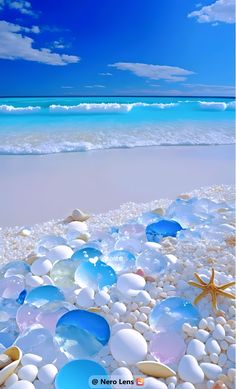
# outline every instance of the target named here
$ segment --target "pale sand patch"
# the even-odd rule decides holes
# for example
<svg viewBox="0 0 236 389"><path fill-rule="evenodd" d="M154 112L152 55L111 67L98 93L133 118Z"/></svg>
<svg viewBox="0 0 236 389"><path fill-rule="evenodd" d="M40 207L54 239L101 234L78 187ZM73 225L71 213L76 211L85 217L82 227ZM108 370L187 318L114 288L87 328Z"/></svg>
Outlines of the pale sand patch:
<svg viewBox="0 0 236 389"><path fill-rule="evenodd" d="M147 202L159 198L174 198L181 193L205 186L234 183L234 146L198 146L184 147L180 146L166 147L156 147L94 151L82 153L71 153L48 155L0 156L0 226L29 225L67 216L75 208L80 208L92 213L104 212L118 207L123 203L130 201L137 202Z"/></svg>

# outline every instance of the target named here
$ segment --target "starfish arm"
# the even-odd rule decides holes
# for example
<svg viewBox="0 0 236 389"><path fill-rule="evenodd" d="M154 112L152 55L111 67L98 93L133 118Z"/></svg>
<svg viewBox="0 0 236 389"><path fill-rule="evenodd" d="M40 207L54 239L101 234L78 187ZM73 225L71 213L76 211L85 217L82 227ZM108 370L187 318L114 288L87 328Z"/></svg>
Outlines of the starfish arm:
<svg viewBox="0 0 236 389"><path fill-rule="evenodd" d="M216 311L218 310L216 292L213 290L211 290L210 294L211 292L212 302L213 307Z"/></svg>
<svg viewBox="0 0 236 389"><path fill-rule="evenodd" d="M235 281L233 281L226 284L220 285L216 288L218 288L222 290L223 288L223 290L226 289L231 286L235 285L236 283Z"/></svg>
<svg viewBox="0 0 236 389"><path fill-rule="evenodd" d="M234 299L235 297L235 295L231 293L223 292L225 291L218 290L217 292L218 294L227 298Z"/></svg>
<svg viewBox="0 0 236 389"><path fill-rule="evenodd" d="M194 273L195 276L199 282L203 285L207 285L207 283L205 283L197 273Z"/></svg>
<svg viewBox="0 0 236 389"><path fill-rule="evenodd" d="M214 282L215 275L215 271L213 267L212 269L212 274L210 279L209 284Z"/></svg>
<svg viewBox="0 0 236 389"><path fill-rule="evenodd" d="M204 290L195 298L194 303L195 304L196 304L204 297L208 294L208 291Z"/></svg>
<svg viewBox="0 0 236 389"><path fill-rule="evenodd" d="M189 281L188 284L195 287L202 289L204 289L204 286L203 285L199 285L199 284L193 281Z"/></svg>

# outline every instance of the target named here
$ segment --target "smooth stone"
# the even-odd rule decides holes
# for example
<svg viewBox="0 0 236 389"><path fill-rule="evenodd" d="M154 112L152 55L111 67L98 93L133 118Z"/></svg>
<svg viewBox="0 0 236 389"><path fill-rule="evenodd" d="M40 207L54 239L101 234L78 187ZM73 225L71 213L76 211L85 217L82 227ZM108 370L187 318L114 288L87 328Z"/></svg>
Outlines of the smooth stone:
<svg viewBox="0 0 236 389"><path fill-rule="evenodd" d="M28 354L24 354L22 358L21 363L23 366L30 365L34 365L38 367L42 364L42 360L43 361L41 356L35 354L27 353Z"/></svg>
<svg viewBox="0 0 236 389"><path fill-rule="evenodd" d="M142 335L138 331L130 329L123 329L119 331L112 335L110 342L110 349L113 356L115 360L119 362L124 361L128 364L131 365L139 361L144 359L147 353L147 345L146 341Z"/></svg>
<svg viewBox="0 0 236 389"><path fill-rule="evenodd" d="M75 251L71 258L72 261L81 261L79 262L93 260L95 262L103 255L101 251L96 248L92 247L85 247Z"/></svg>
<svg viewBox="0 0 236 389"><path fill-rule="evenodd" d="M7 299L17 299L19 295L25 288L25 284L23 276L8 276L10 277L0 279L0 297Z"/></svg>
<svg viewBox="0 0 236 389"><path fill-rule="evenodd" d="M52 364L48 364L41 367L38 372L38 379L44 384L51 384L53 383L58 372L57 368Z"/></svg>
<svg viewBox="0 0 236 389"><path fill-rule="evenodd" d="M120 315L124 315L126 313L127 309L124 303L119 302L115 302L112 306L111 308L111 312L114 313L118 313Z"/></svg>
<svg viewBox="0 0 236 389"><path fill-rule="evenodd" d="M208 379L216 379L222 372L222 368L219 366L215 364L209 363L201 363L200 366L204 373Z"/></svg>
<svg viewBox="0 0 236 389"><path fill-rule="evenodd" d="M129 272L133 271L135 267L135 263L136 259L134 255L130 252L126 250L114 250L103 257L103 261L113 268L117 273Z"/></svg>
<svg viewBox="0 0 236 389"><path fill-rule="evenodd" d="M121 274L118 278L117 283L117 289L123 294L131 296L135 296L144 288L146 283L144 278L136 274L132 273L127 273L122 275Z"/></svg>
<svg viewBox="0 0 236 389"><path fill-rule="evenodd" d="M48 274L50 271L52 267L52 264L50 260L45 257L46 258L39 258L35 260L31 266L31 271L34 275L38 276L42 276Z"/></svg>
<svg viewBox="0 0 236 389"><path fill-rule="evenodd" d="M165 332L160 332L154 335L150 343L149 350L152 356L158 361L165 364L170 364L177 363L184 354L186 350L186 346L182 336L175 332L167 331Z"/></svg>
<svg viewBox="0 0 236 389"><path fill-rule="evenodd" d="M26 296L25 302L29 304L35 305L36 307L40 307L49 302L62 301L66 300L61 290L55 286L50 285L46 285L44 286L40 286L33 289L29 292Z"/></svg>
<svg viewBox="0 0 236 389"><path fill-rule="evenodd" d="M27 291L25 288L19 295L17 299L16 300L17 303L21 305L24 303L27 293Z"/></svg>
<svg viewBox="0 0 236 389"><path fill-rule="evenodd" d="M32 287L32 288L37 287L43 284L43 280L42 278L38 276L34 276L30 273L26 275L25 280L26 285Z"/></svg>
<svg viewBox="0 0 236 389"><path fill-rule="evenodd" d="M25 380L21 380L19 381L18 381L12 385L7 388L9 389L35 389L35 386L30 382Z"/></svg>
<svg viewBox="0 0 236 389"><path fill-rule="evenodd" d="M53 247L47 254L47 258L53 263L59 260L61 260L70 259L73 254L73 250L68 246L64 245L58 245L60 246Z"/></svg>
<svg viewBox="0 0 236 389"><path fill-rule="evenodd" d="M74 285L74 275L78 264L73 261L70 259L65 259L67 260L62 260L55 262L50 272L50 276L55 284L59 287L64 288L72 288Z"/></svg>
<svg viewBox="0 0 236 389"><path fill-rule="evenodd" d="M134 254L135 255L138 253L140 253L142 249L142 246L140 240L132 238L127 237L123 237L119 239L118 239L115 244L115 249L118 250L125 250L130 252Z"/></svg>
<svg viewBox="0 0 236 389"><path fill-rule="evenodd" d="M110 296L106 291L102 290L96 293L94 301L95 301L96 306L102 306L107 304L110 300Z"/></svg>
<svg viewBox="0 0 236 389"><path fill-rule="evenodd" d="M81 221L75 221L68 224L68 231L71 232L69 231L74 231L78 232L83 233L88 231L88 227L87 224Z"/></svg>
<svg viewBox="0 0 236 389"><path fill-rule="evenodd" d="M138 386L144 386L145 389L167 389L167 385L161 381L157 380L156 378L150 377L146 378L145 376L144 383L144 385L142 382L142 385L139 384Z"/></svg>
<svg viewBox="0 0 236 389"><path fill-rule="evenodd" d="M13 373L5 382L5 384L4 382L5 387L9 387L18 381L18 375L15 373Z"/></svg>
<svg viewBox="0 0 236 389"><path fill-rule="evenodd" d="M135 296L134 300L136 300L134 301L140 304L147 305L150 303L151 299L151 298L150 294L147 291L143 290L145 291L141 291Z"/></svg>
<svg viewBox="0 0 236 389"><path fill-rule="evenodd" d="M95 263L88 261L84 261L80 263L75 273L75 282L82 288L89 287L95 290L100 289L106 286L110 286L117 282L117 276L113 268L109 266L102 261L98 260Z"/></svg>
<svg viewBox="0 0 236 389"><path fill-rule="evenodd" d="M195 389L195 387L192 383L188 382L185 382L176 386L176 389Z"/></svg>
<svg viewBox="0 0 236 389"><path fill-rule="evenodd" d="M166 331L167 329L171 331L177 332L181 331L184 323L187 323L193 326L197 325L200 320L200 316L198 310L188 301L182 298L178 297L169 297L156 305L152 311L149 317L149 322L151 327L157 331Z"/></svg>
<svg viewBox="0 0 236 389"><path fill-rule="evenodd" d="M102 376L108 379L110 379L106 371L102 366L95 362L90 360L76 360L70 362L63 367L62 368L57 375L55 381L55 389L78 389L78 384L80 389L91 389L92 386L90 380L92 380L93 376ZM111 385L106 385L106 389L111 389Z"/></svg>
<svg viewBox="0 0 236 389"><path fill-rule="evenodd" d="M143 237L145 233L145 228L143 224L135 223L126 223L128 224L123 224L119 229L120 234L121 234L138 238L139 239Z"/></svg>
<svg viewBox="0 0 236 389"><path fill-rule="evenodd" d="M0 276L5 278L7 277L20 275L24 276L28 273L30 272L30 267L26 262L22 261L12 261L8 263L1 266L0 271Z"/></svg>
<svg viewBox="0 0 236 389"><path fill-rule="evenodd" d="M86 214L86 213L79 209L74 209L71 215L74 221L84 222L85 221L88 219L89 219L90 215Z"/></svg>
<svg viewBox="0 0 236 389"><path fill-rule="evenodd" d="M149 241L159 243L160 239L164 237L169 237L167 236L175 237L178 231L182 230L182 229L181 225L177 222L173 220L166 220L162 219L164 220L159 220L158 222L150 224L146 227L146 233L147 241Z"/></svg>
<svg viewBox="0 0 236 389"><path fill-rule="evenodd" d="M183 381L187 381L193 384L199 384L203 382L204 380L204 375L203 371L198 364L197 360L192 356L190 355L186 355L182 357L178 366L178 373L180 377Z"/></svg>
<svg viewBox="0 0 236 389"><path fill-rule="evenodd" d="M63 353L64 352L70 358L78 359L90 357L98 353L102 348L102 347L108 343L110 336L110 329L106 320L101 316L95 313L83 310L72 310L61 317L56 326L56 334L54 338Z"/></svg>
<svg viewBox="0 0 236 389"><path fill-rule="evenodd" d="M130 370L126 367L120 367L116 369L115 369L110 376L111 381L112 380L115 380L119 382L119 380L124 381L131 381L134 379L133 376L133 375ZM118 383L113 385L114 387L120 389L120 386L122 386ZM127 383L126 388L132 388L133 385L128 385Z"/></svg>
<svg viewBox="0 0 236 389"><path fill-rule="evenodd" d="M136 364L136 365L141 372L146 375L158 378L165 378L172 377L176 375L175 371L173 370L168 366L159 362L151 361L141 361Z"/></svg>
<svg viewBox="0 0 236 389"><path fill-rule="evenodd" d="M201 360L204 355L206 355L205 347L204 343L203 343L197 339L192 339L189 343L187 347L187 354L189 354L193 356L198 360Z"/></svg>
<svg viewBox="0 0 236 389"><path fill-rule="evenodd" d="M223 340L225 336L225 332L224 328L221 324L217 324L214 330L212 335L215 339L219 340Z"/></svg>
<svg viewBox="0 0 236 389"><path fill-rule="evenodd" d="M18 375L21 380L26 380L32 382L34 381L38 373L38 368L35 366L31 364L24 366L19 369L18 371Z"/></svg>
<svg viewBox="0 0 236 389"><path fill-rule="evenodd" d="M235 362L236 356L236 344L231 344L227 350L227 356L230 361Z"/></svg>
<svg viewBox="0 0 236 389"><path fill-rule="evenodd" d="M78 305L84 308L88 308L93 306L94 302L94 290L91 288L87 287L82 289L81 289L77 295L76 301Z"/></svg>
<svg viewBox="0 0 236 389"><path fill-rule="evenodd" d="M212 387L212 389L228 389L226 385L222 381L218 380L219 381L216 381Z"/></svg>
<svg viewBox="0 0 236 389"><path fill-rule="evenodd" d="M144 272L146 276L147 275L155 276L162 273L166 270L168 264L168 260L167 257L156 251L151 249L142 252L137 258L136 262L137 268L141 268Z"/></svg>
<svg viewBox="0 0 236 389"><path fill-rule="evenodd" d="M207 351L211 354L212 353L220 354L221 350L221 349L218 343L215 339L211 338L209 338L206 343L206 347Z"/></svg>
<svg viewBox="0 0 236 389"><path fill-rule="evenodd" d="M62 246L66 245L66 240L60 236L52 235L44 235L38 242L36 248L36 252L41 255L45 255L46 254L53 248L57 246Z"/></svg>

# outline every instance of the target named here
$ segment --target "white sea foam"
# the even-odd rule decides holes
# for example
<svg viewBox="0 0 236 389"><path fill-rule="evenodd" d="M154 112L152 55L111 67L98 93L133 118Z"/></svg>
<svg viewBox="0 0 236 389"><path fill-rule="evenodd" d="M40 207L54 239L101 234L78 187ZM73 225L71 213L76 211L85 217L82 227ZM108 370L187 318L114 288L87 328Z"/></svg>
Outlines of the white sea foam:
<svg viewBox="0 0 236 389"><path fill-rule="evenodd" d="M76 105L56 105L54 104L49 106L50 111L65 112L130 112L133 108L138 107L153 107L157 108L162 109L170 108L178 105L178 103L148 103L139 102L135 103L83 103Z"/></svg>
<svg viewBox="0 0 236 389"><path fill-rule="evenodd" d="M224 111L230 109L235 109L235 101L230 102L228 103L224 102L208 101L199 101L199 106L203 109L210 110L208 109L213 110Z"/></svg>
<svg viewBox="0 0 236 389"><path fill-rule="evenodd" d="M37 112L41 110L41 108L40 106L36 106L18 107L14 107L13 105L9 105L3 104L5 105L0 105L0 111L4 113L18 113L33 112Z"/></svg>

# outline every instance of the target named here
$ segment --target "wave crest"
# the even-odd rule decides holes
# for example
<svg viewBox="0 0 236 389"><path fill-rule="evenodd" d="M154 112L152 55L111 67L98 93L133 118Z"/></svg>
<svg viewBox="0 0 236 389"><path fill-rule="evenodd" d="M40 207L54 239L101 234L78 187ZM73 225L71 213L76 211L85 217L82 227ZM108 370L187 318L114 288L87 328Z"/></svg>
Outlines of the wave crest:
<svg viewBox="0 0 236 389"><path fill-rule="evenodd" d="M33 112L37 112L41 110L41 108L40 106L36 106L18 107L14 107L13 105L9 105L3 104L5 105L0 105L0 111L4 113L16 113Z"/></svg>

